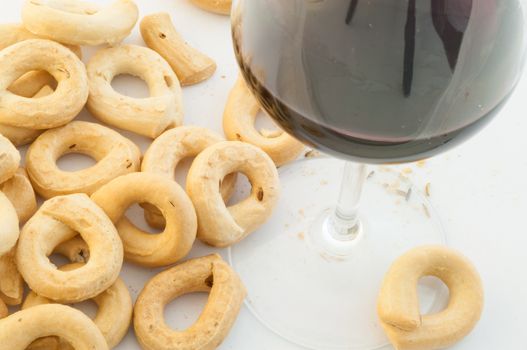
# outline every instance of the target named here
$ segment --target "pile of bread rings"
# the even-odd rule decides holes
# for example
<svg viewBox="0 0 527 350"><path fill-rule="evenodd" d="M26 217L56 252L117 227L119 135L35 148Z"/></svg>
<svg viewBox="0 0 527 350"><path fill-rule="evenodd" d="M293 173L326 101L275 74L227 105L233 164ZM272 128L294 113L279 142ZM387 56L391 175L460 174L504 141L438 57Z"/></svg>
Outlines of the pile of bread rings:
<svg viewBox="0 0 527 350"><path fill-rule="evenodd" d="M26 0L22 10L22 24L0 25L0 348L13 350L64 349L102 350L116 348L133 323L138 342L144 350L184 349L205 350L217 348L230 332L246 294L242 281L222 258L215 254L182 262L197 239L217 248L235 244L259 228L271 215L281 191L277 167L298 158L304 146L284 132L268 133L256 129L255 120L260 108L242 79L238 79L226 103L223 122L226 139L207 128L184 126L181 86L196 84L213 76L217 65L211 58L190 46L176 31L168 14L160 13L143 17L139 27L147 47L120 44L131 32L139 18L138 8L132 0L117 0L103 7L82 0ZM444 248L426 247L409 253L394 265L387 276L379 300L379 314L384 328L397 349L438 349L452 344L469 333L479 318L483 302L482 286L476 271L465 258ZM183 332L170 329L164 321L163 309L171 300L189 292L210 292L208 303L196 323ZM432 274L444 280L451 290L451 303L441 316L420 316L415 286L419 277ZM141 292L134 306L126 285L118 278L124 260L145 267L170 267L152 278ZM138 99L123 95L112 89L111 81L121 73L141 77L149 87L151 97ZM68 153L86 154L96 160L96 165L72 173L59 169L56 160ZM153 236L135 226L124 214L136 202L145 209L145 220L153 227L163 230ZM238 173L246 174L253 188L249 196L235 205L226 205L234 190ZM104 124L154 139L144 156L133 142ZM198 7L220 14L229 14L231 0L192 0ZM174 172L182 158L194 157L184 190L174 179ZM66 305L92 299L99 307L93 320L74 308ZM83 46L104 45L85 66L81 59ZM85 106L101 124L73 120ZM71 263L58 268L48 259L53 254L63 255ZM23 169L17 146L29 145ZM21 310L10 315L6 306L21 306ZM35 192L46 200L38 209ZM24 299L25 284L31 290Z"/></svg>

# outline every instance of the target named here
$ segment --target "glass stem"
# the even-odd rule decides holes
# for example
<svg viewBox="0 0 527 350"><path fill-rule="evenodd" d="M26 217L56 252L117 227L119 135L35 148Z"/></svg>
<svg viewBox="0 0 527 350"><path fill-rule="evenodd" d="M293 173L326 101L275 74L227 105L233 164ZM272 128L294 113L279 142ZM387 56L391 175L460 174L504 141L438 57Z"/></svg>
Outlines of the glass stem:
<svg viewBox="0 0 527 350"><path fill-rule="evenodd" d="M357 238L361 231L361 225L359 217L359 204L365 180L367 176L366 174L367 168L365 164L359 163L345 162L343 179L338 200L337 206L330 218L329 226L331 235L337 240L342 241L349 241Z"/></svg>

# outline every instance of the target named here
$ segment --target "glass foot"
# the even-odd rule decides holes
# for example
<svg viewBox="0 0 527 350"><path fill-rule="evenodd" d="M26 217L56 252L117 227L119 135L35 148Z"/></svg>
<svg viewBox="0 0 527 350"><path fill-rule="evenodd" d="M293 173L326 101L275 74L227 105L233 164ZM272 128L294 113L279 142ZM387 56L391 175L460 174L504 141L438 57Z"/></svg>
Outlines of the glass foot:
<svg viewBox="0 0 527 350"><path fill-rule="evenodd" d="M232 248L229 253L231 264L240 275L248 290L247 306L257 319L279 336L309 349L326 350L341 349L366 350L383 348L388 342L378 321L376 311L376 298L384 275L393 261L412 247L429 244L446 244L445 232L429 201L414 188L404 176L392 171L378 171L370 175L366 181L360 207L361 228L354 240L343 242L332 239L324 228L336 202L344 164L340 161L328 158L317 158L303 160L280 169L282 188L281 199L270 221L259 230ZM421 310L424 314L439 310L444 304L448 291L438 280L424 279L419 286Z"/></svg>

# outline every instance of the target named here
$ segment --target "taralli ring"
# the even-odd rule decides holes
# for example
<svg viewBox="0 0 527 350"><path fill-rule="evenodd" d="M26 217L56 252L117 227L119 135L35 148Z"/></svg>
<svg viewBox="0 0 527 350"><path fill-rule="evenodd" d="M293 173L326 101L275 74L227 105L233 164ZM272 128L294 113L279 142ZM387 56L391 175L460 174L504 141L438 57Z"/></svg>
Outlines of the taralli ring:
<svg viewBox="0 0 527 350"><path fill-rule="evenodd" d="M90 318L81 312L71 307L57 304L51 304L38 306L25 310L17 312L0 321L0 343L4 349L15 350L24 350L35 340L43 337L52 336L57 336L66 340L76 350L107 350L109 349L103 336L100 331Z"/></svg>
<svg viewBox="0 0 527 350"><path fill-rule="evenodd" d="M257 101L246 85L243 78L239 77L228 98L223 117L223 126L226 137L232 141L243 141L254 145L260 148L268 154L273 160L277 166L279 166L296 159L305 147L302 143L283 131L271 132L263 130L258 132L255 127L255 122L257 115L261 108Z"/></svg>
<svg viewBox="0 0 527 350"><path fill-rule="evenodd" d="M139 170L140 164L140 150L135 144L112 129L93 123L78 121L74 121L63 127L46 131L30 146L26 156L26 169L36 192L45 198L49 198L59 195L75 193L83 193L90 194L116 177ZM71 153L79 153L89 155L98 162L91 167L78 171L70 172L59 169L56 163L61 156Z"/></svg>
<svg viewBox="0 0 527 350"><path fill-rule="evenodd" d="M441 246L426 246L411 250L395 261L388 272L383 282L378 301L378 312L381 323L391 342L397 350L434 350L450 347L471 332L480 318L484 303L482 283L478 274L473 266L467 259L456 252ZM447 308L439 313L430 315L420 315L418 296L416 287L420 278L425 276L434 276L442 280L449 287L450 298Z"/></svg>
<svg viewBox="0 0 527 350"><path fill-rule="evenodd" d="M86 103L89 91L86 71L83 63L75 54L65 47L53 41L36 39L19 42L0 51L0 123L8 125L33 129L45 129L57 127L67 123L77 116ZM57 89L50 95L39 98L27 98L16 95L7 90L12 83L22 75L36 69L42 69L48 71L57 81Z"/></svg>
<svg viewBox="0 0 527 350"><path fill-rule="evenodd" d="M98 327L105 338L109 348L111 349L117 346L121 341L127 332L131 322L133 309L131 296L126 286L119 277L114 284L107 290L92 299L98 307L97 314L93 320L96 326ZM22 306L22 310L28 309L39 305L50 304L52 301L33 292L30 292L26 298ZM79 263L62 266L60 271L72 271L84 265ZM59 349L64 348L59 345Z"/></svg>
<svg viewBox="0 0 527 350"><path fill-rule="evenodd" d="M19 222L17 213L13 205L6 195L0 191L0 257L9 252L15 245L19 237Z"/></svg>
<svg viewBox="0 0 527 350"><path fill-rule="evenodd" d="M37 205L35 193L28 178L26 171L22 168L19 168L14 176L7 181L0 185L0 189L12 203L17 213L20 224L24 224L37 210Z"/></svg>
<svg viewBox="0 0 527 350"><path fill-rule="evenodd" d="M275 165L268 155L258 148L246 143L225 141L212 145L198 155L191 166L187 179L187 191L195 207L198 218L198 239L217 247L225 247L238 242L255 230L269 218L278 199L280 188L278 175ZM240 172L247 176L252 186L252 191L248 198L228 208L222 198L219 189L220 184L225 175Z"/></svg>
<svg viewBox="0 0 527 350"><path fill-rule="evenodd" d="M96 53L87 66L89 79L90 93L87 106L91 113L98 119L107 124L142 135L154 138L163 133L166 129L181 125L183 120L183 108L181 87L177 77L170 66L161 56L151 49L133 45L123 45L118 47L103 49ZM121 74L129 74L139 77L145 81L149 88L151 97L146 98L134 98L123 95L114 90L111 84L114 78Z"/></svg>
<svg viewBox="0 0 527 350"><path fill-rule="evenodd" d="M203 81L211 77L216 70L216 63L209 57L187 44L183 38L177 32L172 23L169 14L165 13L159 13L143 17L140 27L142 36L147 46L159 53L170 65L178 77L182 86L192 85Z"/></svg>
<svg viewBox="0 0 527 350"><path fill-rule="evenodd" d="M37 212L25 225L20 236L16 255L17 263L20 272L31 289L40 295L59 302L69 303L81 301L95 297L110 287L118 277L123 261L123 249L121 241L115 228L103 211L84 194L75 194L67 196L56 197L45 202ZM86 265L76 270L67 272L60 271L45 257L50 256L56 246L76 236L78 232L90 248L90 258Z"/></svg>
<svg viewBox="0 0 527 350"><path fill-rule="evenodd" d="M194 4L203 9L207 11L219 14L226 15L230 14L232 4L232 0L191 0Z"/></svg>
<svg viewBox="0 0 527 350"><path fill-rule="evenodd" d="M24 282L16 266L15 257L16 248L12 248L14 249L0 257L0 299L7 304L12 306L21 304L24 293Z"/></svg>
<svg viewBox="0 0 527 350"><path fill-rule="evenodd" d="M0 134L0 184L5 182L13 176L14 176L18 169L20 163L21 157L19 152L9 140Z"/></svg>
<svg viewBox="0 0 527 350"><path fill-rule="evenodd" d="M211 350L216 349L227 336L236 319L246 294L246 290L237 275L217 254L191 260L160 273L150 280L140 294L134 307L134 327L138 341L145 350L169 350L174 349ZM190 327L184 331L176 331L169 328L164 321L164 308L171 301L185 294L194 292L210 292L208 301L198 320Z"/></svg>
<svg viewBox="0 0 527 350"><path fill-rule="evenodd" d="M195 126L182 126L167 131L154 140L145 154L141 166L141 171L146 172L164 175L173 180L176 168L183 159L196 156L205 149L213 144L220 142L225 141L221 136L211 130ZM165 221L158 209L146 203L142 206L145 208L145 219L151 226L162 229L165 225ZM220 191L224 201L228 201L234 190L236 182L236 174L230 174L222 180Z"/></svg>
<svg viewBox="0 0 527 350"><path fill-rule="evenodd" d="M176 262L188 254L196 238L197 224L196 215L192 203L183 189L175 182L162 175L147 173L134 173L117 178L101 188L91 196L93 201L104 210L110 219L115 223L124 246L125 258L129 261L146 266L165 266ZM124 215L126 211L133 203L148 203L158 208L166 219L167 225L162 233L154 235L140 230L127 219Z"/></svg>
<svg viewBox="0 0 527 350"><path fill-rule="evenodd" d="M22 19L25 27L30 31L38 35L63 43L77 45L88 45L92 46L106 44L114 45L120 42L130 34L138 19L138 8L132 0L118 0L108 6L102 7L90 2L74 0L26 0L22 10Z"/></svg>

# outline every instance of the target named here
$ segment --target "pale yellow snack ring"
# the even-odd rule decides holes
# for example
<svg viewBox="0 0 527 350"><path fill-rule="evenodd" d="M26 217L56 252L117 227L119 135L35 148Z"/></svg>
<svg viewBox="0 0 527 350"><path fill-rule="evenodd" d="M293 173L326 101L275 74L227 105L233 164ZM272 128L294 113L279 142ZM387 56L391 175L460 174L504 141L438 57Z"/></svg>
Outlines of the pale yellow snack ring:
<svg viewBox="0 0 527 350"><path fill-rule="evenodd" d="M170 179L174 180L174 174L178 165L183 159L196 156L205 149L215 143L225 141L223 137L208 129L195 126L182 126L167 131L154 140L148 149L145 153L141 166L141 171L165 175ZM165 221L158 209L151 205L144 204L146 221L152 226L158 228L163 228L165 225ZM230 174L223 179L220 189L224 201L228 201L234 190L236 182L236 174Z"/></svg>
<svg viewBox="0 0 527 350"><path fill-rule="evenodd" d="M16 146L22 146L30 143L34 141L44 130L39 130L20 127L12 126L4 124L0 124L0 133L7 138ZM50 86L46 85L32 97L37 98L47 96L53 93L54 91Z"/></svg>
<svg viewBox="0 0 527 350"><path fill-rule="evenodd" d="M48 304L17 312L0 321L0 343L3 349L16 350L24 350L36 339L48 336L57 336L66 340L72 345L75 350L107 350L109 349L103 336L95 324L82 312L67 306L55 304Z"/></svg>
<svg viewBox="0 0 527 350"><path fill-rule="evenodd" d="M118 0L106 6L102 7L90 2L74 0L26 0L22 9L22 19L25 27L33 33L59 42L75 45L89 45L93 46L105 44L113 45L119 43L130 34L138 19L138 8L132 0Z"/></svg>
<svg viewBox="0 0 527 350"><path fill-rule="evenodd" d="M5 182L13 176L14 176L18 169L20 163L21 157L19 152L11 142L0 133L0 184Z"/></svg>
<svg viewBox="0 0 527 350"><path fill-rule="evenodd" d="M45 129L57 127L67 123L77 116L87 101L89 90L85 66L75 54L64 46L50 40L32 39L13 44L0 52L0 123L20 127L35 129ZM27 98L16 95L7 90L15 80L23 74L36 69L48 71L57 81L57 87L53 94L39 98Z"/></svg>
<svg viewBox="0 0 527 350"><path fill-rule="evenodd" d="M101 188L91 196L93 201L104 210L110 219L115 223L123 243L126 260L145 266L157 267L173 264L188 254L196 238L197 220L193 205L186 193L177 183L161 175L150 173L134 173L117 178ZM124 215L126 211L133 203L149 203L159 208L166 220L167 224L163 232L155 235L142 231L130 222Z"/></svg>
<svg viewBox="0 0 527 350"><path fill-rule="evenodd" d="M208 244L218 247L225 247L236 243L254 231L270 217L279 197L280 185L277 171L273 162L266 153L254 146L245 143L233 141L226 141L214 144L207 148L196 157L189 171L187 179L187 191L194 205L198 218L198 238ZM237 172L241 172L247 176L252 186L252 190L248 198L230 207L225 204L219 190L219 184L226 175Z"/></svg>
<svg viewBox="0 0 527 350"><path fill-rule="evenodd" d="M425 246L409 251L394 262L384 279L378 301L378 312L381 323L388 337L396 350L433 350L446 348L451 346L459 341L471 332L480 318L483 308L484 301L482 284L478 273L472 264L460 254L445 247L437 246ZM417 287L419 279L425 276L434 276L442 280L450 290L450 299L446 309L435 314L427 315L420 315Z"/></svg>
<svg viewBox="0 0 527 350"><path fill-rule="evenodd" d="M19 222L17 213L12 203L4 193L0 191L0 257L8 253L16 244L19 237L20 232L19 227Z"/></svg>
<svg viewBox="0 0 527 350"><path fill-rule="evenodd" d="M18 244L16 260L20 272L31 289L40 295L59 302L70 303L77 302L92 298L101 293L112 285L118 277L123 261L123 247L117 231L110 220L103 211L84 194L74 194L69 196L56 197L45 202L31 219L24 225ZM64 272L58 270L46 257L51 255L56 246L80 234L90 248L90 258L86 265L74 271Z"/></svg>
<svg viewBox="0 0 527 350"><path fill-rule="evenodd" d="M0 189L7 197L11 202L17 213L20 224L24 224L37 210L37 205L35 193L32 187L26 172L24 168L19 168L13 177L12 177L7 181L0 185Z"/></svg>
<svg viewBox="0 0 527 350"><path fill-rule="evenodd" d="M254 145L260 148L268 154L273 160L277 166L283 165L296 159L305 148L303 144L288 134L282 131L271 133L259 132L255 127L255 123L256 117L261 108L257 101L248 88L242 77L239 77L228 98L223 117L223 129L228 140L246 142Z"/></svg>
<svg viewBox="0 0 527 350"><path fill-rule="evenodd" d="M176 349L209 350L216 349L227 336L236 319L246 294L245 288L236 273L215 253L209 256L190 260L158 274L147 283L137 299L134 310L134 327L137 338L143 349L148 350L169 350ZM191 326L183 331L177 331L169 328L164 321L164 308L171 301L185 294L195 292L209 292L209 299L198 320Z"/></svg>
<svg viewBox="0 0 527 350"><path fill-rule="evenodd" d="M167 62L156 52L148 48L132 45L122 45L117 47L100 50L91 59L87 66L88 72L90 91L87 107L94 116L104 123L148 137L155 138L168 129L183 124L183 108L181 87L177 77ZM135 98L123 95L114 90L111 84L112 80L120 74L129 74L143 79L149 87L151 97L143 98Z"/></svg>
<svg viewBox="0 0 527 350"><path fill-rule="evenodd" d="M26 155L26 169L36 192L45 198L49 198L59 195L75 193L83 193L90 194L116 177L139 170L140 164L140 150L134 143L113 130L98 124L80 121L74 121L63 127L46 131L30 146ZM56 163L61 156L71 153L79 153L89 155L98 162L89 168L71 172L59 169Z"/></svg>
<svg viewBox="0 0 527 350"><path fill-rule="evenodd" d="M130 294L126 286L119 277L114 284L107 290L92 299L97 304L98 308L95 318L93 320L105 338L110 350L119 344L126 334L131 323L133 306ZM50 304L52 301L31 291L26 298L22 306L22 310L28 309L39 305ZM59 269L62 271L71 271L84 266L78 263L63 266ZM63 349L68 344L61 344L58 349Z"/></svg>
<svg viewBox="0 0 527 350"><path fill-rule="evenodd" d="M15 257L16 247L9 252L0 257L0 299L8 305L13 306L21 304L24 292L24 282L17 268L15 261Z"/></svg>
<svg viewBox="0 0 527 350"><path fill-rule="evenodd" d="M207 11L219 14L226 15L230 14L232 4L232 0L191 0L194 4L203 9Z"/></svg>
<svg viewBox="0 0 527 350"><path fill-rule="evenodd" d="M213 75L217 67L215 62L211 58L192 47L184 40L176 30L173 25L169 14L165 13L157 13L143 17L140 27L142 36L147 46L159 53L170 65L178 77L182 86L193 85L208 79Z"/></svg>

